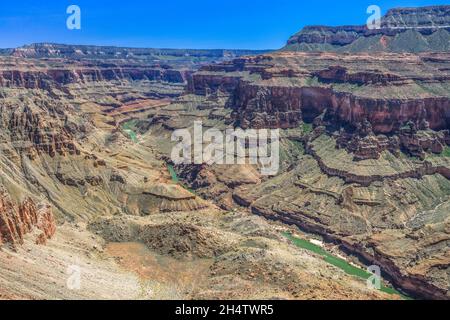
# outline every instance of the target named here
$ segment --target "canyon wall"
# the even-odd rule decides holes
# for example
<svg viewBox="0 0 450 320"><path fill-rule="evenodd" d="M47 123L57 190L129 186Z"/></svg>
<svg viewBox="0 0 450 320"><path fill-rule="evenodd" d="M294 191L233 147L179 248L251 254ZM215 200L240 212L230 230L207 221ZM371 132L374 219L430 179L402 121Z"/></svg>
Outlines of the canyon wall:
<svg viewBox="0 0 450 320"><path fill-rule="evenodd" d="M388 134L397 132L408 122L414 122L418 127L426 122L429 129L442 130L450 128L450 101L447 91L441 89L449 84L450 78L446 66L450 58L446 55L438 56L422 56L418 57L388 54L381 62L367 60L364 55L355 55L355 60L360 60L363 64L352 70L347 65L353 56L335 54L331 55L307 53L289 54L280 53L256 58L241 59L204 68L190 77L187 91L204 96L216 91L227 93L230 97L228 107L233 108L236 124L244 128L296 128L302 121L311 122L319 116L332 123L355 128L363 121L368 120L375 134ZM411 61L412 70L402 73L396 71L406 57ZM441 69L433 74L416 71L424 68ZM391 70L381 71L372 68L386 68L388 65ZM435 94L438 89L443 92Z"/></svg>
<svg viewBox="0 0 450 320"><path fill-rule="evenodd" d="M389 10L385 16L381 18L381 24L379 29L370 29L366 26L307 26L290 38L283 50L292 51L316 51L353 52L376 51L401 52L448 51L450 47L449 41L450 37L450 5L415 8L402 8Z"/></svg>
<svg viewBox="0 0 450 320"><path fill-rule="evenodd" d="M35 43L12 49L4 49L0 53L8 54L15 57L28 58L58 58L84 60L109 60L126 59L129 61L138 60L142 62L163 61L167 63L179 62L193 64L193 58L201 60L217 61L247 55L254 55L267 52L267 50L238 50L216 49L169 49L147 48L136 48L108 46L82 45L59 44L51 43ZM167 56L171 58L166 60Z"/></svg>
<svg viewBox="0 0 450 320"><path fill-rule="evenodd" d="M116 81L125 80L134 81L139 80L160 81L174 83L184 83L190 73L189 71L184 71L169 69L150 67L105 67L87 68L81 67L78 69L52 69L35 71L13 70L0 70L0 86L9 88L16 87L31 89L49 89L52 87L58 87L74 83L83 83L103 81Z"/></svg>
<svg viewBox="0 0 450 320"><path fill-rule="evenodd" d="M428 122L431 129L440 130L450 128L450 99L443 97L416 99L403 99L369 98L360 97L344 92L336 92L331 89L318 87L302 87L260 86L242 83L237 89L235 98L236 119L242 127L249 127L290 128L297 127L302 119L309 122L326 111L329 118L338 123L355 127L360 122L367 120L371 123L374 132L386 134L398 131L407 121L418 123L424 120Z"/></svg>

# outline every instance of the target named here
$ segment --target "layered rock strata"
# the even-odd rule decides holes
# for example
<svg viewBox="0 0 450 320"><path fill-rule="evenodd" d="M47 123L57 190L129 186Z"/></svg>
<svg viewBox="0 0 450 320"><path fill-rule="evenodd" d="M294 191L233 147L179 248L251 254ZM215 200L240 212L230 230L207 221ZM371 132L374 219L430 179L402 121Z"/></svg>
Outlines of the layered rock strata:
<svg viewBox="0 0 450 320"><path fill-rule="evenodd" d="M369 29L368 26L340 26L336 27L322 26L307 26L289 39L284 50L303 51L334 51L347 52L378 51L409 52L438 51L445 51L449 49L450 29L450 7L449 5L415 8L401 8L389 10L385 16L381 18L380 28Z"/></svg>
<svg viewBox="0 0 450 320"><path fill-rule="evenodd" d="M404 54L381 54L374 58L364 54L298 53L279 53L264 56L245 58L204 68L190 78L188 89L192 93L208 96L217 91L229 96L226 106L232 109L235 125L245 128L297 128L304 122L329 128L342 130L339 145L355 153L355 160L378 158L382 150L391 150L395 153L404 149L413 156L424 158L425 152L441 153L449 141L447 130L450 126L450 98L449 94L450 80L449 67L450 57L447 53L437 54L429 53L420 55Z"/></svg>

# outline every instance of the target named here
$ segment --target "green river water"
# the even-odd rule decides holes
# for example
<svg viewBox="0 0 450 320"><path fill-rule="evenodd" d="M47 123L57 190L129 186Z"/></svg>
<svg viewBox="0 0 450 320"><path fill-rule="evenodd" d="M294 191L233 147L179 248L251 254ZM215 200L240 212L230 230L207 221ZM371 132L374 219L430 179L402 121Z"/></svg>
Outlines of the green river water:
<svg viewBox="0 0 450 320"><path fill-rule="evenodd" d="M171 176L173 182L178 183L180 182L179 178L178 178L177 174L174 169L172 165L167 165L168 170Z"/></svg>
<svg viewBox="0 0 450 320"><path fill-rule="evenodd" d="M134 127L135 121L136 120L130 120L132 121L128 121L122 124L122 129L129 135L131 140L135 143L138 141L136 132L131 128Z"/></svg>
<svg viewBox="0 0 450 320"><path fill-rule="evenodd" d="M322 256L325 261L339 268L349 275L355 276L365 280L369 279L373 274L365 270L355 266L347 262L346 260L333 255L321 247L310 242L310 241L295 237L291 234L286 232L282 234L291 241L295 245L300 248L313 252ZM395 289L381 284L380 291L390 294L394 294L402 296L405 299L409 299L409 298Z"/></svg>

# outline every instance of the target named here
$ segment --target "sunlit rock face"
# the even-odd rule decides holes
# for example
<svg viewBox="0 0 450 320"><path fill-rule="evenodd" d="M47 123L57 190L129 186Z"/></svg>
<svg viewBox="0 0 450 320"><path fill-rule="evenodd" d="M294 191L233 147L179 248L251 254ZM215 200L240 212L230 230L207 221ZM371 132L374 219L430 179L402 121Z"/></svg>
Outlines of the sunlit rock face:
<svg viewBox="0 0 450 320"><path fill-rule="evenodd" d="M340 139L340 146L352 146L360 159L375 158L384 150L406 149L415 156L423 157L424 151L431 150L435 153L440 153L449 140L447 131L450 126L450 75L449 71L450 57L449 53L423 53L418 55L407 53L381 53L374 56L367 53L348 54L336 53L318 53L281 52L273 54L239 59L202 68L190 78L188 90L193 93L207 96L212 93L219 92L228 95L229 99L226 106L232 109L235 124L245 128L295 128L304 122L325 126L344 129ZM424 135L417 132L425 130L433 130L440 133Z"/></svg>
<svg viewBox="0 0 450 320"><path fill-rule="evenodd" d="M415 52L438 51L448 51L450 47L450 6L432 6L419 8L402 8L389 10L387 14L381 19L380 29L369 30L367 26L340 26L336 27L320 26L308 26L290 38L283 50L290 51L321 51L344 52Z"/></svg>
<svg viewBox="0 0 450 320"><path fill-rule="evenodd" d="M5 189L1 186L0 191L0 245L7 244L14 246L22 244L24 240L24 236L29 233L35 232L35 242L38 244L44 244L56 233L56 226L51 206L43 203L38 205L30 198L25 199L24 201L18 204L14 203Z"/></svg>

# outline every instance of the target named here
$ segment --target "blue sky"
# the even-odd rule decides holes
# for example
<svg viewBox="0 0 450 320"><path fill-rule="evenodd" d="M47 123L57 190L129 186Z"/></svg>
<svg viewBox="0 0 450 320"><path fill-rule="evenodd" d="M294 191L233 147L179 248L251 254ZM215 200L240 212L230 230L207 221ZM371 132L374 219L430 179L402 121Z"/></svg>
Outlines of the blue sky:
<svg viewBox="0 0 450 320"><path fill-rule="evenodd" d="M14 47L35 42L45 42L167 48L219 48L270 49L280 48L290 36L306 25L317 24L325 25L364 24L368 17L366 10L369 5L375 4L380 6L384 14L391 7L418 6L448 4L449 0L445 1L435 0L430 1L424 0L307 0L189 0L67 0L18 0L14 1L0 1L0 47ZM66 26L66 8L73 3L81 8L81 30L68 30Z"/></svg>

